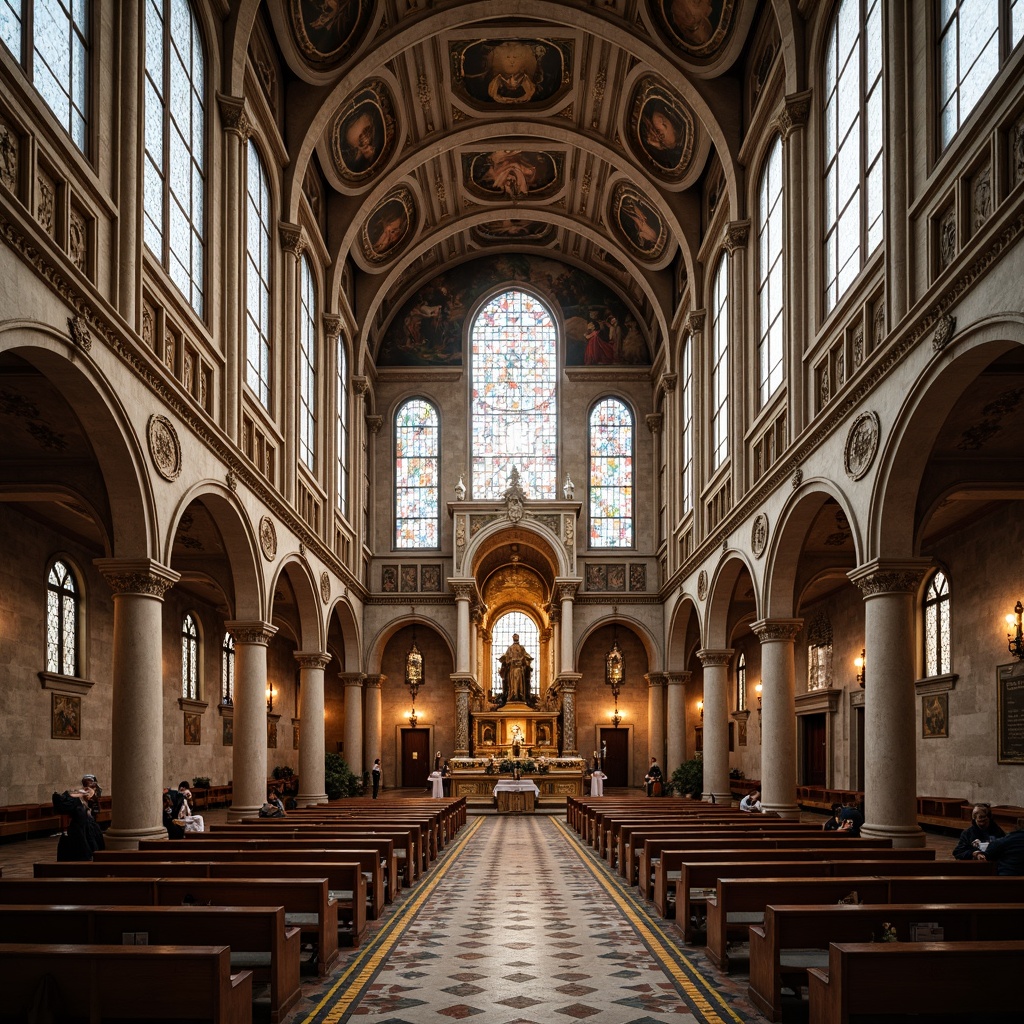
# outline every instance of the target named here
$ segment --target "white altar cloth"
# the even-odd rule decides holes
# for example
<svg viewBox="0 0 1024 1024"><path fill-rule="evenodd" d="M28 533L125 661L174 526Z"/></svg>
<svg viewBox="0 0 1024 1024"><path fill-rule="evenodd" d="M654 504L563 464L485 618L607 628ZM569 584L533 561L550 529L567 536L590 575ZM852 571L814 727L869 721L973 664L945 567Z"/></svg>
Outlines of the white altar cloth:
<svg viewBox="0 0 1024 1024"><path fill-rule="evenodd" d="M443 783L443 777L441 771L434 771L429 776L432 786L432 797L437 798L444 798Z"/></svg>
<svg viewBox="0 0 1024 1024"><path fill-rule="evenodd" d="M599 797L603 795L603 782L607 777L602 771L594 771L591 776L591 796Z"/></svg>
<svg viewBox="0 0 1024 1024"><path fill-rule="evenodd" d="M526 779L521 780L507 779L503 779L498 781L493 790L493 794L496 798L499 792L525 792L532 791L535 796L540 796L540 791L532 780Z"/></svg>

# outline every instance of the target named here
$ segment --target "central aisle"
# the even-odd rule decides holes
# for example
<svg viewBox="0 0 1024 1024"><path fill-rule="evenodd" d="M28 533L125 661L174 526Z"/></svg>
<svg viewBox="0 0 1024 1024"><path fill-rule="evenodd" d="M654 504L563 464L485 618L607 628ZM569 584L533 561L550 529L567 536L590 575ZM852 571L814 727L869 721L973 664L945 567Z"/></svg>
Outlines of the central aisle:
<svg viewBox="0 0 1024 1024"><path fill-rule="evenodd" d="M561 821L541 816L476 818L402 904L365 950L361 951L304 1020L310 1024L370 1017L385 1024L435 1024L474 1017L491 1024L585 1020L594 1024L649 1024L692 1021L723 1022L762 1019L729 1005L679 954L672 939L611 878L595 856L582 847Z"/></svg>

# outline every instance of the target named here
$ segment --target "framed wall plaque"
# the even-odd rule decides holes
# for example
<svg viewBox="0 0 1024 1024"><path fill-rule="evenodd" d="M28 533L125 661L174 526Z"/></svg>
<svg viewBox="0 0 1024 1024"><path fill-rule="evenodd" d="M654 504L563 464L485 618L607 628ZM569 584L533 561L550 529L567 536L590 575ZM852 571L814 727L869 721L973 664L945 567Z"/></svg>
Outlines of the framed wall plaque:
<svg viewBox="0 0 1024 1024"><path fill-rule="evenodd" d="M1012 764L1024 764L1024 662L1019 661L1012 664L997 667L997 763Z"/></svg>

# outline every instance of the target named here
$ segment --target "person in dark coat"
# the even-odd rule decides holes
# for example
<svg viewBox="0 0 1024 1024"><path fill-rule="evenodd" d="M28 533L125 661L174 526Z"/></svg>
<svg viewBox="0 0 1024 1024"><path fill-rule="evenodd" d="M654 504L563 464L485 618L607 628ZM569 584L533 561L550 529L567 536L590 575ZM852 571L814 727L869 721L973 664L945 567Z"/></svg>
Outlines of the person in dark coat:
<svg viewBox="0 0 1024 1024"><path fill-rule="evenodd" d="M1024 875L1024 818L1018 818L1016 830L1003 837L993 840L988 846L983 855L985 859L996 863L996 870L998 875Z"/></svg>
<svg viewBox="0 0 1024 1024"><path fill-rule="evenodd" d="M826 821L823 826L823 831L837 831L840 825L840 815L842 808L842 804L834 802L831 806L831 815Z"/></svg>
<svg viewBox="0 0 1024 1024"><path fill-rule="evenodd" d="M82 777L81 784L82 788L92 791L89 800L89 809L94 819L98 820L101 808L100 805L100 799L102 795L102 790L94 774L87 774Z"/></svg>
<svg viewBox="0 0 1024 1024"><path fill-rule="evenodd" d="M175 820L174 802L169 791L163 792L163 822L164 826L167 831L169 839L177 839L184 838L185 832L184 826Z"/></svg>
<svg viewBox="0 0 1024 1024"><path fill-rule="evenodd" d="M986 844L1005 835L1004 831L991 820L991 812L988 804L975 804L972 810L972 824L962 832L956 846L953 851L953 857L959 860L978 859L985 859L984 854L977 846L982 843Z"/></svg>
<svg viewBox="0 0 1024 1024"><path fill-rule="evenodd" d="M90 812L88 804L93 791L86 789L78 789L72 792L52 793L52 806L61 814L70 818L66 833L58 840L57 861L89 861L93 859L94 852L105 848L102 831Z"/></svg>
<svg viewBox="0 0 1024 1024"><path fill-rule="evenodd" d="M839 825L837 831L838 834L859 837L861 828L864 823L864 815L857 807L845 806L839 811Z"/></svg>

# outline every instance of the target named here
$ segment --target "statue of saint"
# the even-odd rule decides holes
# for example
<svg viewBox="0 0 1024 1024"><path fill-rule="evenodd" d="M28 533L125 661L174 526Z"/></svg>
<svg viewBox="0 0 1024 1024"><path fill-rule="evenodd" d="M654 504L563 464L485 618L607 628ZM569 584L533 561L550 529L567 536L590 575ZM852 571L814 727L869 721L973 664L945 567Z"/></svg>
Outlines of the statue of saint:
<svg viewBox="0 0 1024 1024"><path fill-rule="evenodd" d="M525 702L529 689L532 670L531 665L532 657L519 642L519 636L516 632L512 638L512 643L501 657L500 676L503 682L507 702Z"/></svg>

